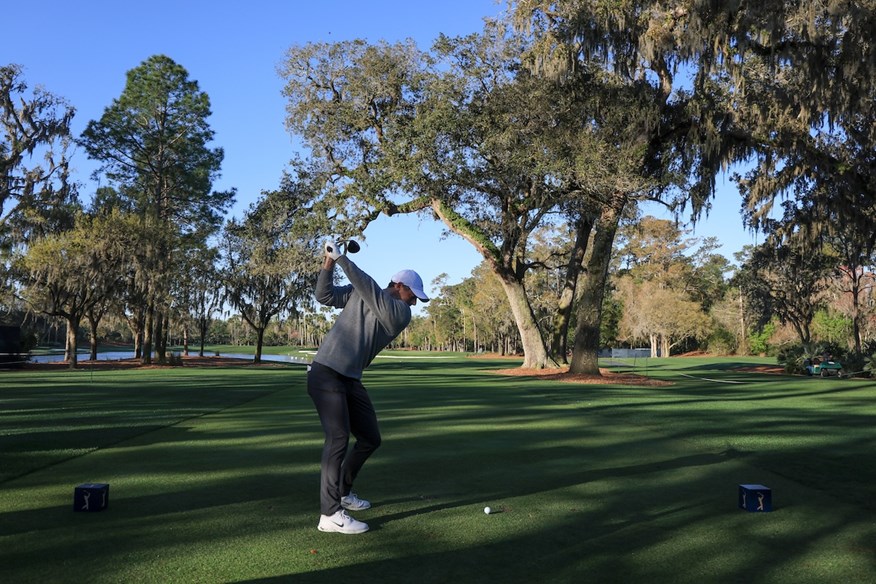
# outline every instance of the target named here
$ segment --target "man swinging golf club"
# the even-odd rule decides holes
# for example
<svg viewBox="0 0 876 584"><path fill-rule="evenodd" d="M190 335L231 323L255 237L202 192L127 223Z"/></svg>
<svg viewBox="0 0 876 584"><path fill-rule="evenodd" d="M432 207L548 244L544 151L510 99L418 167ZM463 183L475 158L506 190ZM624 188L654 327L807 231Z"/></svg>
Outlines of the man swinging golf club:
<svg viewBox="0 0 876 584"><path fill-rule="evenodd" d="M382 288L347 257L336 242L325 244L325 256L315 289L315 297L321 304L342 309L333 326L324 339L308 371L307 380L308 393L316 406L325 435L325 441L322 453L320 495L321 515L318 526L319 531L356 534L368 531L368 525L351 517L347 512L369 509L372 505L352 492L353 482L366 460L380 446L381 437L374 408L361 379L364 370L381 350L402 332L411 321L411 307L419 300L428 302L421 277L412 270L403 270L394 275L386 288ZM332 283L335 264L342 268L350 283L344 286L336 286ZM349 438L351 433L357 441L348 452ZM354 247L349 242L344 248L353 253Z"/></svg>

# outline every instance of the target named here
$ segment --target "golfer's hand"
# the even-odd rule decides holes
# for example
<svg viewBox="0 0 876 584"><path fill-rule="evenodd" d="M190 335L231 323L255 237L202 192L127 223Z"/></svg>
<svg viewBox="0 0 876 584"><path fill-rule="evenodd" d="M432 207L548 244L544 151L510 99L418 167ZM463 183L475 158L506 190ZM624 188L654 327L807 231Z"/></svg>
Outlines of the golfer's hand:
<svg viewBox="0 0 876 584"><path fill-rule="evenodd" d="M340 247L338 243L333 241L325 242L325 252L326 256L332 260L336 260L342 255Z"/></svg>

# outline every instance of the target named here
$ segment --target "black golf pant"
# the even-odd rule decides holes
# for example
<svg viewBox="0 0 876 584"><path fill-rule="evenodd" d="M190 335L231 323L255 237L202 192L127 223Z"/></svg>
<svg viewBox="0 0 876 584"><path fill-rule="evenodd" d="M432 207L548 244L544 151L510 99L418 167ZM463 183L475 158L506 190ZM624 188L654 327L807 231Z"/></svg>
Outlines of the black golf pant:
<svg viewBox="0 0 876 584"><path fill-rule="evenodd" d="M366 389L359 380L343 376L330 368L315 362L310 367L307 378L308 392L316 407L325 436L321 462L320 504L322 514L331 515L341 509L340 499L349 494L355 479L365 462L380 445L381 441L375 410ZM357 438L353 448L347 452L350 434Z"/></svg>

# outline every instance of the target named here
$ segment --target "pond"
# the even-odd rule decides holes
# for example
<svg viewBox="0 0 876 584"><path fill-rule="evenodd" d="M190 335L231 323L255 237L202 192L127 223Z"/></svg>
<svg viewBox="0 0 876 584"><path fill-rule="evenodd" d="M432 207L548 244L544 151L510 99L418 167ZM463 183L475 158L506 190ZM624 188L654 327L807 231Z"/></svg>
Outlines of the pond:
<svg viewBox="0 0 876 584"><path fill-rule="evenodd" d="M283 355L274 355L262 354L262 361L304 364L312 362L309 356L297 354ZM97 360L102 361L114 361L134 358L134 351L110 351L98 353ZM64 361L64 354L53 354L51 355L31 355L30 361L36 363L51 363ZM253 358L253 354L221 353L223 358L239 359L251 361ZM90 354L86 352L84 353L78 353L78 360L83 361L88 359ZM208 356L216 355L216 352L204 352ZM190 351L190 355L197 355L197 351Z"/></svg>

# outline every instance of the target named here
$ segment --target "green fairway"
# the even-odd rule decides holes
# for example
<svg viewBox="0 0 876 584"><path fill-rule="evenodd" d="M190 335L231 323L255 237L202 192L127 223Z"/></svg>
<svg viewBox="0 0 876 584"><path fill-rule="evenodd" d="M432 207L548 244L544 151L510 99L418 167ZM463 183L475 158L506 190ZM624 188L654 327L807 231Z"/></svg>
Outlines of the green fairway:
<svg viewBox="0 0 876 584"><path fill-rule="evenodd" d="M321 429L306 390L303 366L0 372L0 554L3 582L281 582L466 583L470 582L817 583L876 582L876 519L870 493L876 478L872 449L876 435L876 383L869 381L747 373L742 366L768 363L763 359L678 358L607 363L674 383L663 388L564 383L537 377L500 376L493 371L519 365L518 361L434 357L438 355L392 354L377 360L364 377L381 421L383 444L361 473L355 489L375 507L353 515L371 525L371 532L356 537L317 532ZM110 483L110 506L101 513L73 513L73 487L84 482ZM749 513L736 508L739 483L761 483L772 488L773 513Z"/></svg>

